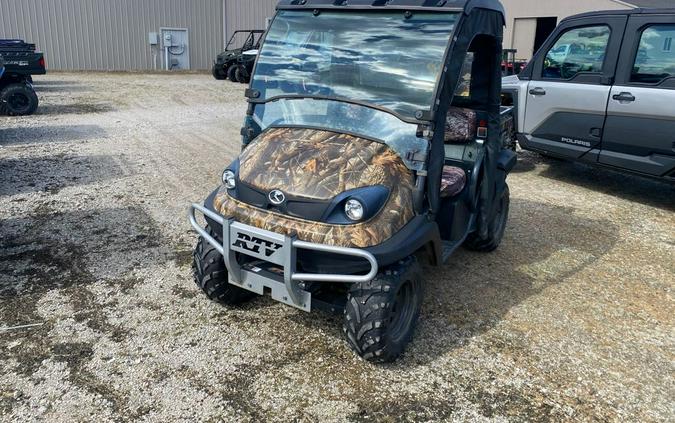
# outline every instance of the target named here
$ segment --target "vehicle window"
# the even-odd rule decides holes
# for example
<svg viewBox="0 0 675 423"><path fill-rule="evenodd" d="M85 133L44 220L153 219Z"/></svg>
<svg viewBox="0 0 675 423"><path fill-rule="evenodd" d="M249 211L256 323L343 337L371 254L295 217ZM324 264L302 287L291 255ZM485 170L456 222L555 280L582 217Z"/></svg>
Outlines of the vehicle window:
<svg viewBox="0 0 675 423"><path fill-rule="evenodd" d="M316 15L310 11L282 10L276 15L261 49L251 87L260 92L260 100L281 96L301 95L351 99L382 107L407 118L414 118L418 111L430 110L433 105L436 86L443 67L443 58L459 17L458 13L415 12L409 17L401 10L363 13L359 11L327 11Z"/></svg>
<svg viewBox="0 0 675 423"><path fill-rule="evenodd" d="M474 53L469 51L466 56L461 70L459 82L455 92L455 97L469 98L471 93L472 65L473 67Z"/></svg>
<svg viewBox="0 0 675 423"><path fill-rule="evenodd" d="M543 77L557 79L569 79L581 72L601 72L603 65L611 31L607 25L571 29L561 35L554 45L546 54L544 64Z"/></svg>
<svg viewBox="0 0 675 423"><path fill-rule="evenodd" d="M379 140L391 147L401 158L409 169L418 171L425 169L425 163L414 160L415 154L427 155L429 143L426 139L417 136L417 125L404 122L388 112L373 108L349 103L342 101L315 99L282 99L262 104L256 105L252 121L263 131L270 127L296 126L305 127L317 127L340 132L344 132Z"/></svg>
<svg viewBox="0 0 675 423"><path fill-rule="evenodd" d="M669 77L675 77L675 43L672 42L675 37L675 25L659 25L649 27L643 31L637 53L631 76L631 82L657 84Z"/></svg>

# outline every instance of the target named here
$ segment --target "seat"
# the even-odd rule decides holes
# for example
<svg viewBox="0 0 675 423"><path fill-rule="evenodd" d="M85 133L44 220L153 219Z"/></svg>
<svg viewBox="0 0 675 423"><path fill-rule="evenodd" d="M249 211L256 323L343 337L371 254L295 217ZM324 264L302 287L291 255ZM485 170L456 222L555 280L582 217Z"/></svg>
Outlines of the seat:
<svg viewBox="0 0 675 423"><path fill-rule="evenodd" d="M448 198L453 197L461 193L465 186L466 182L466 174L464 170L458 167L445 165L443 169L441 181L441 189L440 198Z"/></svg>
<svg viewBox="0 0 675 423"><path fill-rule="evenodd" d="M446 116L444 140L445 143L466 143L472 141L475 137L477 130L477 115L476 111L470 109L455 107L450 107Z"/></svg>

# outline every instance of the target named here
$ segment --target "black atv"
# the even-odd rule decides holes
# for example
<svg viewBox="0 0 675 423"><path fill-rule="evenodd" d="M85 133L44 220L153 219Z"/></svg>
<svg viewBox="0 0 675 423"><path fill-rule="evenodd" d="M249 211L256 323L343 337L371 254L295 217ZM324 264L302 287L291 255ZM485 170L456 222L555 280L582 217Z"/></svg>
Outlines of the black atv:
<svg viewBox="0 0 675 423"><path fill-rule="evenodd" d="M459 246L486 253L498 248L507 225L510 197L506 179L516 162L516 154L502 144L500 111L501 64L504 11L498 0L399 0L390 3L377 0L282 0L261 48L246 94L249 106L242 133L243 153L222 173L222 185L201 204L191 205L189 218L200 237L194 252L195 281L208 297L227 305L236 305L268 293L273 299L305 311L322 310L343 313L345 340L358 355L374 363L394 360L411 340L422 303L424 283L422 264L441 266ZM207 225L204 229L196 220L196 211L204 215Z"/></svg>
<svg viewBox="0 0 675 423"><path fill-rule="evenodd" d="M234 82L238 82L247 83L253 68L254 62L265 30L241 30L234 32L223 52L217 56L212 69L212 73L215 79L220 80L229 79ZM240 45L239 48L234 46ZM240 43L242 39L244 43Z"/></svg>
<svg viewBox="0 0 675 423"><path fill-rule="evenodd" d="M35 112L38 106L38 98L32 86L32 75L41 75L47 73L43 54L35 51L35 45L26 43L22 40L0 40L0 53L3 57L5 64L5 71L0 80L0 114L16 116L23 115L29 115Z"/></svg>

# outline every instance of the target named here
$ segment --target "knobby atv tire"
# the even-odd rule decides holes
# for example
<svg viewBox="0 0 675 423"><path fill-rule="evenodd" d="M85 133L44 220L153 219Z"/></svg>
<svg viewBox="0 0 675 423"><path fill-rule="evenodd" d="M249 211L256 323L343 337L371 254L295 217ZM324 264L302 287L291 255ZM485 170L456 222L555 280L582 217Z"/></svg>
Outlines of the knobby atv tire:
<svg viewBox="0 0 675 423"><path fill-rule="evenodd" d="M246 71L241 67L237 67L235 75L237 82L242 83L249 83L250 79L249 77L244 75L244 71Z"/></svg>
<svg viewBox="0 0 675 423"><path fill-rule="evenodd" d="M349 345L354 352L367 361L378 363L389 362L397 358L403 351L412 338L421 307L423 293L420 267L415 257L411 256L386 270L370 282L351 285L344 314L343 330Z"/></svg>
<svg viewBox="0 0 675 423"><path fill-rule="evenodd" d="M234 82L238 82L236 78L237 68L238 68L236 64L230 66L227 71L227 77L230 81Z"/></svg>
<svg viewBox="0 0 675 423"><path fill-rule="evenodd" d="M510 193L508 185L506 185L501 197L497 213L493 219L489 226L488 235L487 239L481 239L477 231L468 236L464 244L467 249L482 252L491 252L498 248L502 240L508 219L510 203Z"/></svg>
<svg viewBox="0 0 675 423"><path fill-rule="evenodd" d="M16 116L31 115L38 109L38 98L34 90L29 85L22 83L15 83L7 86L0 91L0 114L5 115Z"/></svg>
<svg viewBox="0 0 675 423"><path fill-rule="evenodd" d="M213 77L217 80L224 80L227 78L227 74L225 72L222 68L222 66L214 65L212 69L212 73Z"/></svg>
<svg viewBox="0 0 675 423"><path fill-rule="evenodd" d="M219 252L209 243L200 236L198 242L194 250L193 257L193 272L195 283L199 286L209 299L227 305L234 305L243 303L255 297L255 293L240 288L233 285L228 282L228 273L223 258ZM213 237L214 233L207 225L207 232Z"/></svg>

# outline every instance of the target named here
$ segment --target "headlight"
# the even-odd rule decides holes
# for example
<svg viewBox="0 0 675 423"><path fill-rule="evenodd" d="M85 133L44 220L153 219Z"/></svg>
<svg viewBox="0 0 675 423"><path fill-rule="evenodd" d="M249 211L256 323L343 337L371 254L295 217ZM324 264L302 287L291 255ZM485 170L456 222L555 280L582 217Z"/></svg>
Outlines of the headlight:
<svg viewBox="0 0 675 423"><path fill-rule="evenodd" d="M236 186L236 182L235 173L229 169L224 171L222 175L222 179L223 183L227 189L234 189Z"/></svg>
<svg viewBox="0 0 675 423"><path fill-rule="evenodd" d="M361 202L355 199L349 199L345 204L345 213L348 218L354 221L358 221L362 219L364 215L364 208Z"/></svg>

